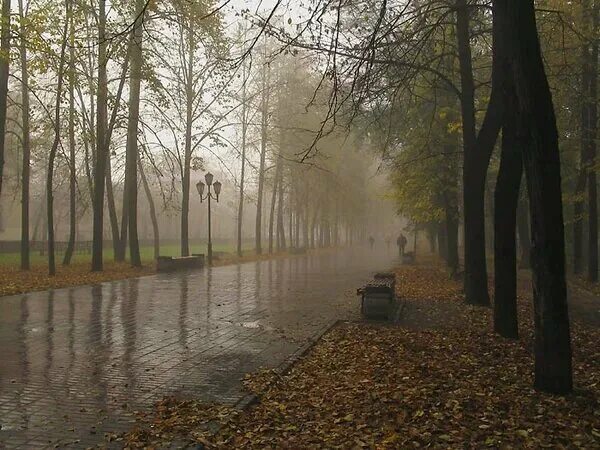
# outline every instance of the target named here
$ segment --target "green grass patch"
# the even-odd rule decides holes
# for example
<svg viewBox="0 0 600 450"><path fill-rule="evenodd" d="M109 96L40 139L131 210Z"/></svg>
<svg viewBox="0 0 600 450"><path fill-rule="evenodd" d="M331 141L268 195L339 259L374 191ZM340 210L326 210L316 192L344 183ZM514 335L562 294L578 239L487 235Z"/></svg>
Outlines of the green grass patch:
<svg viewBox="0 0 600 450"><path fill-rule="evenodd" d="M16 266L20 265L20 253L0 253L0 265L11 266ZM160 246L160 252L161 256L180 256L180 244L166 244ZM213 243L213 252L235 253L237 248L235 242ZM154 248L150 245L145 245L140 247L141 260L145 264L153 262L154 258ZM42 265L47 264L47 254L42 255L39 251L31 251L30 256L31 265ZM85 253L74 253L72 260L73 263L84 263L91 262L91 254ZM207 253L207 247L206 243L195 243L190 246L190 253ZM112 248L105 248L103 254L105 262L114 261L114 253ZM252 249L252 242L244 243L243 249L245 252ZM57 252L56 257L58 265L62 262L63 252Z"/></svg>

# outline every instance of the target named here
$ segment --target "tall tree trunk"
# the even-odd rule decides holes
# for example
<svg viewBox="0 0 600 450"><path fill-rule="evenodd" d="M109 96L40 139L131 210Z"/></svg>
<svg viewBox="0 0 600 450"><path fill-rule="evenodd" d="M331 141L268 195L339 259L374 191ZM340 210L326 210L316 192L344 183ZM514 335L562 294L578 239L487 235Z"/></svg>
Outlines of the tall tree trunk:
<svg viewBox="0 0 600 450"><path fill-rule="evenodd" d="M54 164L58 147L60 140L60 108L64 76L64 72L66 49L68 36L69 18L71 14L71 0L66 0L66 14L63 32L57 83L54 122L54 140L49 155L48 167L46 185L48 236L48 270L50 276L54 276L56 272L55 253L53 194L53 186Z"/></svg>
<svg viewBox="0 0 600 450"><path fill-rule="evenodd" d="M135 267L142 267L139 247L137 223L137 186L138 134L141 76L144 13L145 9L145 0L136 0L136 5L134 31L134 40L131 49L131 58L129 100L129 114L127 132L126 155L126 169L125 180L127 196L125 206L128 211L128 225L130 260L131 265Z"/></svg>
<svg viewBox="0 0 600 450"><path fill-rule="evenodd" d="M444 203L445 217L444 232L442 233L444 242L439 242L440 252L442 251L442 245L445 245L443 252L445 256L446 262L451 275L453 278L458 273L459 265L458 245L459 219L458 203L456 196L456 192L454 189L450 189L444 192Z"/></svg>
<svg viewBox="0 0 600 450"><path fill-rule="evenodd" d="M8 90L10 43L10 16L11 4L10 0L3 0L2 5L1 17L0 44L0 76L0 197L2 193L3 181L3 172L5 161L5 146Z"/></svg>
<svg viewBox="0 0 600 450"><path fill-rule="evenodd" d="M63 265L69 265L74 251L76 235L76 172L75 149L75 99L74 95L75 71L75 65L74 16L72 12L68 18L70 30L69 44L69 109L68 124L69 146L69 236L68 245L65 252L63 260ZM19 0L20 4L23 1Z"/></svg>
<svg viewBox="0 0 600 450"><path fill-rule="evenodd" d="M186 124L184 150L184 157L182 175L182 198L181 233L181 256L189 256L190 252L189 241L189 213L190 195L191 173L192 144L193 111L194 109L193 74L194 61L195 43L192 30L189 30L188 37L188 64L185 77L186 101Z"/></svg>
<svg viewBox="0 0 600 450"><path fill-rule="evenodd" d="M129 186L125 181L123 187L121 215L121 223L120 234L117 245L118 255L117 257L120 262L125 260L127 244L128 236L128 218L129 212L127 200L128 198L128 192ZM107 168L110 169L110 166Z"/></svg>
<svg viewBox="0 0 600 450"><path fill-rule="evenodd" d="M103 271L103 247L104 203L107 151L103 141L107 131L107 43L105 30L106 26L106 0L99 0L98 9L98 79L97 84L96 143L96 154L94 170L94 191L93 214L93 238L92 261L92 271Z"/></svg>
<svg viewBox="0 0 600 450"><path fill-rule="evenodd" d="M159 228L155 205L150 187L146 177L142 163L140 158L138 158L138 165L140 176L147 199L149 206L150 216L152 224L153 234L154 259L157 259L160 255L160 245Z"/></svg>
<svg viewBox="0 0 600 450"><path fill-rule="evenodd" d="M584 163L584 158L582 155L582 160L579 174L578 174L575 187L575 197L573 207L573 274L580 274L583 269L583 225L585 212L584 209L584 202L586 182L587 180L585 168L583 167Z"/></svg>
<svg viewBox="0 0 600 450"><path fill-rule="evenodd" d="M300 245L300 226L302 214L302 210L299 199L296 196L295 221L295 229L294 238L295 236L294 247L299 249ZM336 226L337 228L337 224L336 222Z"/></svg>
<svg viewBox="0 0 600 450"><path fill-rule="evenodd" d="M581 117L580 132L581 136L580 143L580 168L575 187L575 198L573 208L573 273L580 274L583 270L583 228L585 213L585 194L589 161L588 159L591 125L590 121L591 81L590 64L591 60L590 37L591 29L590 4L590 0L582 0L582 16L581 20L582 26L581 68Z"/></svg>
<svg viewBox="0 0 600 450"><path fill-rule="evenodd" d="M276 170L273 185L270 207L269 223L268 234L268 248L269 254L273 254L274 242L274 231L275 213L277 197L277 192L280 176L280 165L279 161L280 157L280 152L277 159Z"/></svg>
<svg viewBox="0 0 600 450"><path fill-rule="evenodd" d="M464 158L463 170L464 214L464 223L465 297L468 303L486 306L490 304L487 283L487 270L485 250L485 210L484 206L485 186L485 181L489 156L486 161L483 149L477 147L476 136L475 108L474 104L475 94L470 43L470 11L466 0L456 0L456 28L460 70L461 86L461 104Z"/></svg>
<svg viewBox="0 0 600 450"><path fill-rule="evenodd" d="M294 238L293 231L294 233L293 224L293 210L291 204L292 206L292 194L291 192L292 188L290 185L289 189L290 191L288 194L288 230L289 246L293 248L294 242Z"/></svg>
<svg viewBox="0 0 600 450"><path fill-rule="evenodd" d="M90 153L90 148L93 144L93 135L92 131L88 128L88 124L86 120L82 120L82 139L84 147L84 166L86 177L88 190L90 198L93 204L94 199L93 178L93 171L90 163L91 157Z"/></svg>
<svg viewBox="0 0 600 450"><path fill-rule="evenodd" d="M494 206L494 268L495 272L494 285L495 289L494 302L494 330L503 337L518 339L517 297L516 232L517 211L523 163L521 155L522 150L518 138L517 128L518 121L515 116L518 107L513 87L506 91L505 99L508 112L505 116L502 135L502 146L500 166L496 185Z"/></svg>
<svg viewBox="0 0 600 450"><path fill-rule="evenodd" d="M447 235L448 237L447 228L447 220L448 212L445 206L445 219L443 223L439 223L437 229L438 253L441 258L448 264L448 244Z"/></svg>
<svg viewBox="0 0 600 450"><path fill-rule="evenodd" d="M284 197L283 174L283 166L280 173L278 184L278 196L277 219L277 251L284 251L286 248L286 239L285 234L284 215L283 217L284 209Z"/></svg>
<svg viewBox="0 0 600 450"><path fill-rule="evenodd" d="M32 233L32 237L34 241L38 241L43 239L39 237L39 235L41 226L42 218L44 211L43 203L44 201L43 199L40 205L40 206L37 210L34 221L34 227ZM45 200L45 196L44 194L44 198Z"/></svg>
<svg viewBox="0 0 600 450"><path fill-rule="evenodd" d="M310 244L309 237L309 207L308 202L305 198L303 208L303 248L308 249ZM308 186L308 182L306 182L304 187Z"/></svg>
<svg viewBox="0 0 600 450"><path fill-rule="evenodd" d="M117 117L127 76L127 71L129 67L129 62L135 37L135 28L130 34L130 38L121 71L121 74L113 108L108 125L108 129L104 143L107 157L106 178L106 190L107 204L111 228L113 251L115 261L123 262L126 256L127 230L127 222L126 207L123 211L122 224L122 228L120 233L113 189L111 159L110 145L112 137L112 133L116 124Z"/></svg>
<svg viewBox="0 0 600 450"><path fill-rule="evenodd" d="M111 228L112 243L114 260L121 262L125 260L125 243L121 241L120 229L115 202L112 178L112 164L110 150L110 146L107 145L106 181L105 179L106 187L106 200Z"/></svg>
<svg viewBox="0 0 600 450"><path fill-rule="evenodd" d="M436 241L437 233L436 224L434 223L429 223L426 227L426 235L429 245L429 249L431 254L435 254L436 252Z"/></svg>
<svg viewBox="0 0 600 450"><path fill-rule="evenodd" d="M240 258L243 254L242 247L243 214L244 206L244 191L246 159L246 148L247 126L247 83L248 79L246 62L244 60L242 68L243 75L242 96L242 132L241 155L241 163L240 186L239 201L237 227L237 253Z"/></svg>
<svg viewBox="0 0 600 450"><path fill-rule="evenodd" d="M523 132L523 157L527 181L532 224L532 258L535 323L535 387L546 392L567 393L572 390L572 361L565 272L564 229L562 206L560 163L557 126L551 94L544 68L536 24L534 0L497 0L495 13L507 17L508 25L504 32L518 99L520 124L519 130Z"/></svg>
<svg viewBox="0 0 600 450"><path fill-rule="evenodd" d="M23 145L22 166L21 220L21 270L30 270L29 208L30 198L30 156L31 152L30 133L30 124L29 120L30 112L29 85L29 76L27 62L27 58L26 35L24 23L25 18L23 4L23 0L19 0L19 13L21 26L20 31L20 51L21 73L22 109L22 131L23 135L22 140Z"/></svg>
<svg viewBox="0 0 600 450"><path fill-rule="evenodd" d="M598 96L597 92L598 78L598 59L599 55L598 42L598 23L600 2L595 0L592 12L592 40L590 56L589 124L589 141L587 152L588 169L587 174L588 204L588 280L594 283L598 281L598 208L597 204L596 161L596 145L598 123Z"/></svg>
<svg viewBox="0 0 600 450"><path fill-rule="evenodd" d="M262 72L262 84L261 115L261 140L260 159L258 180L257 204L255 234L255 238L256 254L262 254L262 208L264 189L264 177L267 141L268 114L270 90L269 88L270 80L270 66L264 61Z"/></svg>
<svg viewBox="0 0 600 450"><path fill-rule="evenodd" d="M310 223L310 248L314 249L315 247L315 239L316 223L318 215L318 207L319 206L315 205L313 214L312 219Z"/></svg>

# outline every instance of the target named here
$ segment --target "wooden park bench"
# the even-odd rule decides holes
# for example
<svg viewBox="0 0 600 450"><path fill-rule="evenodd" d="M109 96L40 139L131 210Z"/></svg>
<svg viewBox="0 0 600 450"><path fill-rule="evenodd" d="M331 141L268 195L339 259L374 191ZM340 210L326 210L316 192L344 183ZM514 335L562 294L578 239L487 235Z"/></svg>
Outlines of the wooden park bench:
<svg viewBox="0 0 600 450"><path fill-rule="evenodd" d="M361 295L361 312L363 316L369 319L385 319L392 320L395 316L398 309L398 304L396 296L396 283L395 274L391 273L378 273L364 286L357 290L357 295Z"/></svg>
<svg viewBox="0 0 600 450"><path fill-rule="evenodd" d="M92 248L92 241L75 241L73 251L76 254L91 254ZM33 251L38 251L41 256L45 255L47 250L48 243L45 241L30 241L30 249ZM55 241L54 246L56 253L65 253L68 247L68 241Z"/></svg>
<svg viewBox="0 0 600 450"><path fill-rule="evenodd" d="M160 256L157 259L157 272L169 272L188 269L201 268L204 266L204 254L195 254L191 256L182 257Z"/></svg>

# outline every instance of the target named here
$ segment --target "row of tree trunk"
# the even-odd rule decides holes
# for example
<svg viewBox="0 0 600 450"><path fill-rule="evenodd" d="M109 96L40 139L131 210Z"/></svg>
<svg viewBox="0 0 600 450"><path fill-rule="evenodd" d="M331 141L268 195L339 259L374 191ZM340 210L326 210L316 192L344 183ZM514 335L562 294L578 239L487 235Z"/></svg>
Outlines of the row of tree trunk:
<svg viewBox="0 0 600 450"><path fill-rule="evenodd" d="M571 353L565 270L565 250L558 135L551 94L544 68L537 31L533 0L493 0L493 48L492 91L484 120L478 134L475 126L474 87L470 48L470 4L465 0L456 0L456 25L461 83L461 108L463 127L464 162L463 169L465 296L468 303L485 306L490 305L485 252L485 219L484 204L487 169L498 135L502 131L500 164L494 197L494 329L500 335L509 338L518 338L517 278L517 232L521 251L521 267L531 266L533 274L533 292L535 316L535 387L548 392L565 393L572 391ZM580 180L577 187L582 192L587 185L590 254L588 261L588 278L597 277L597 239L596 182L594 173L597 112L597 43L595 39L585 42L583 80L585 93L582 108L583 127ZM451 192L448 188L443 198L445 221L437 228L440 253L453 273L458 266L458 212ZM576 270L581 271L581 260L583 200L576 204L575 241ZM584 13L596 31L598 16L595 4L592 15L584 6ZM524 172L526 177L527 201L523 198L521 183ZM524 207L529 204L529 215Z"/></svg>

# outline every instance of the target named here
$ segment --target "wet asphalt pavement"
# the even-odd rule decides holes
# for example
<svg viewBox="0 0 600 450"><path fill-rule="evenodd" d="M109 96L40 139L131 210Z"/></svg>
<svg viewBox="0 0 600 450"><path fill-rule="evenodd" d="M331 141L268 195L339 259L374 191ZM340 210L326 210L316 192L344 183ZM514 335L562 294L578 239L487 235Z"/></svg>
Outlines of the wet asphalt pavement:
<svg viewBox="0 0 600 450"><path fill-rule="evenodd" d="M105 442L105 433L125 431L132 425L134 411L146 408L165 395L175 394L233 405L243 397L241 382L243 375L263 367L277 367L335 320L353 317L359 309L355 291L374 271L390 269L396 254L380 249L359 248L320 252L314 254L173 274L163 274L96 285L46 291L0 298L0 448L20 448L61 447L84 448Z"/></svg>

